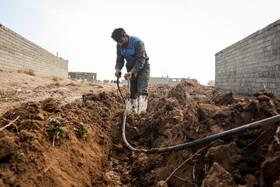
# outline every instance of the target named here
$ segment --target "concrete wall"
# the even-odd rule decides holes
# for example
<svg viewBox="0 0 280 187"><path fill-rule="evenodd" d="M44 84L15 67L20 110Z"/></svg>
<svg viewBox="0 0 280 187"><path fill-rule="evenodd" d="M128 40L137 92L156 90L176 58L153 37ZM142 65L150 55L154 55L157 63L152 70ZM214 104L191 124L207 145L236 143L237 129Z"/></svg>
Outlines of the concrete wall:
<svg viewBox="0 0 280 187"><path fill-rule="evenodd" d="M19 35L13 31L7 28L0 24L0 68L8 69L21 70L33 70L35 74L49 76L68 77L68 61L54 55L39 46Z"/></svg>
<svg viewBox="0 0 280 187"><path fill-rule="evenodd" d="M243 39L219 52L215 54L216 62L215 83L215 87L223 91L230 90L237 94L244 94L249 95L262 89L266 86L267 91L273 93L279 97L280 97L280 20L275 22Z"/></svg>

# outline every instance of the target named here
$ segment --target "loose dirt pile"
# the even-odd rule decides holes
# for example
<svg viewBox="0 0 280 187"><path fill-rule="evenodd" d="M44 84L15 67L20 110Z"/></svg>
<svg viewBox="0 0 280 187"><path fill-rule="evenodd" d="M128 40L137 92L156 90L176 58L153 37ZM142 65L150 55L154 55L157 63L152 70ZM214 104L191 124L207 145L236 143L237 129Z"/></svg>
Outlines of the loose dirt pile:
<svg viewBox="0 0 280 187"><path fill-rule="evenodd" d="M4 113L0 119L1 127L11 125L0 132L0 186L155 186L161 184L171 186L274 186L280 185L280 147L279 143L280 130L277 131L278 121L267 126L236 135L182 150L155 154L135 153L126 148L123 142L121 131L124 107L120 96L117 90L98 93L88 93L83 95L82 100L65 104L60 103L58 99L48 98L41 101L29 101L18 107ZM136 148L150 148L171 146L191 141L228 130L255 121L275 115L280 112L280 99L263 90L255 94L256 99L248 98L234 98L231 92L221 92L211 87L206 87L198 84L196 80L184 80L175 87L164 85L152 86L150 90L148 110L146 114L136 115L132 112L128 114L126 135L129 143ZM121 91L126 92L127 87L123 86Z"/></svg>

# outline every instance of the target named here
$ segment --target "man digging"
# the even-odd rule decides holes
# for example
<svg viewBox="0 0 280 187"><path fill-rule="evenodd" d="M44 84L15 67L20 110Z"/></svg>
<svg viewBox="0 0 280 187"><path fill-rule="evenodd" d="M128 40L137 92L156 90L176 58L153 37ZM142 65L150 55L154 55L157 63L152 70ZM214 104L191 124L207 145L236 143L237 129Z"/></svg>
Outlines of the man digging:
<svg viewBox="0 0 280 187"><path fill-rule="evenodd" d="M128 104L128 112L133 110L138 114L146 111L147 107L148 85L150 74L150 69L149 58L146 52L143 41L136 37L127 35L123 28L118 28L113 31L111 36L117 43L117 56L115 70L116 68L115 76L120 79L121 75L120 72L124 65L125 60L126 64L127 73L123 76L126 80L129 78L131 84L130 91L130 98Z"/></svg>

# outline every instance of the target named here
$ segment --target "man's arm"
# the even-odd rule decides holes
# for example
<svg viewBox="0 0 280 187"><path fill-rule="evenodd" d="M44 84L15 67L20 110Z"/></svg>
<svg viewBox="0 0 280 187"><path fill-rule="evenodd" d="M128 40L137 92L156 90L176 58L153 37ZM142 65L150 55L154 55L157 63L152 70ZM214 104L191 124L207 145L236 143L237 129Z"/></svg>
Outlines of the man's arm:
<svg viewBox="0 0 280 187"><path fill-rule="evenodd" d="M137 74L144 66L145 62L145 57L146 53L144 44L141 40L139 41L135 44L135 58L136 62L134 66L131 71L133 74Z"/></svg>

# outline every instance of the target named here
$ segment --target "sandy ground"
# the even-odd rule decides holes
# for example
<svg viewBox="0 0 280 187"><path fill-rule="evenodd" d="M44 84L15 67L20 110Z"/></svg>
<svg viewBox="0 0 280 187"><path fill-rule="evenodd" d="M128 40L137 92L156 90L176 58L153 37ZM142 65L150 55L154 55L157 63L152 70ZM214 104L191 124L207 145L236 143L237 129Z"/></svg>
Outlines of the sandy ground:
<svg viewBox="0 0 280 187"><path fill-rule="evenodd" d="M279 121L271 122L240 134L226 137L183 149L160 153L156 152L150 153L130 151L125 144L122 137L122 131L124 106L115 84L91 83L28 75L22 73L1 71L0 75L1 79L1 99L0 134L0 186L150 186L280 186L280 134ZM144 149L163 148L189 142L276 115L280 112L280 99L262 89L251 97L236 97L230 92L221 92L212 87L201 86L195 79L186 79L175 86L162 85L150 86L148 108L146 113L139 115L132 112L128 113L126 123L126 139L136 149ZM124 94L127 89L125 85L121 87Z"/></svg>
<svg viewBox="0 0 280 187"><path fill-rule="evenodd" d="M64 79L57 77L34 76L24 73L19 73L16 71L0 70L0 104L1 102L0 111L0 115L6 111L28 101L39 101L43 100L47 98L53 98L57 100L62 104L70 103L76 100L81 100L84 93L99 93L102 91L117 91L116 84L106 83L98 82L100 83L92 83L84 81L76 80Z"/></svg>

